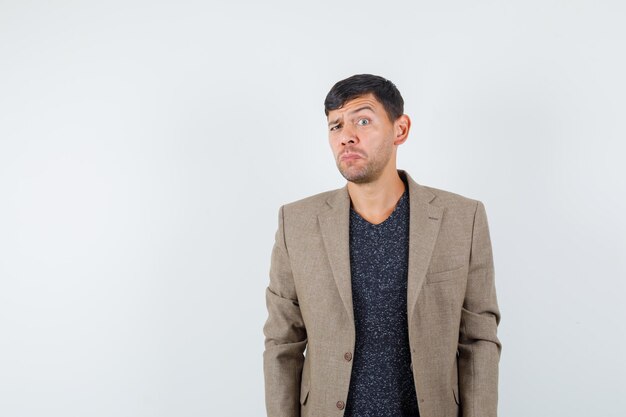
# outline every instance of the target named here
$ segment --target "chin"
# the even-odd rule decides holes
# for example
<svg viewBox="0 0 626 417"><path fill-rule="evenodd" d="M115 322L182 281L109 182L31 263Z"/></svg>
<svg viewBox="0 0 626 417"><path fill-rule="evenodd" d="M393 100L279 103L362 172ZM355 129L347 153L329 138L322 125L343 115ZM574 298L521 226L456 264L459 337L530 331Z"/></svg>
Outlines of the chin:
<svg viewBox="0 0 626 417"><path fill-rule="evenodd" d="M357 184L363 184L371 182L375 180L375 179L371 172L365 169L355 170L354 171L349 169L345 170L340 170L341 175L348 181Z"/></svg>

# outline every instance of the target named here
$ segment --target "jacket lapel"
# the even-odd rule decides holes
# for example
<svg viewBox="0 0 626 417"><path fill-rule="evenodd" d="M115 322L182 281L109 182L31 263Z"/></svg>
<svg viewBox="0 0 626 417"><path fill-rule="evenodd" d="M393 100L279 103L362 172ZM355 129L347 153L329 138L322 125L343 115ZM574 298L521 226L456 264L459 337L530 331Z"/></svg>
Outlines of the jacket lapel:
<svg viewBox="0 0 626 417"><path fill-rule="evenodd" d="M409 234L409 249L407 295L407 309L409 321L413 315L413 311L422 288L438 234L443 214L443 208L429 204L436 196L422 186L416 183L409 175L405 173L409 184L410 217Z"/></svg>
<svg viewBox="0 0 626 417"><path fill-rule="evenodd" d="M350 200L346 184L346 186L332 193L327 202L326 210L317 215L320 224L322 236L334 278L348 315L352 323L354 323L352 295L349 245L349 220Z"/></svg>
<svg viewBox="0 0 626 417"><path fill-rule="evenodd" d="M407 310L410 321L425 278L426 273L438 234L443 214L443 208L429 204L436 196L415 181L403 170L398 171L406 175L409 188L410 216L409 235L409 247L407 297ZM326 209L318 214L322 237L336 284L350 320L354 323L351 281L349 241L349 221L350 199L346 185L332 193L328 199Z"/></svg>

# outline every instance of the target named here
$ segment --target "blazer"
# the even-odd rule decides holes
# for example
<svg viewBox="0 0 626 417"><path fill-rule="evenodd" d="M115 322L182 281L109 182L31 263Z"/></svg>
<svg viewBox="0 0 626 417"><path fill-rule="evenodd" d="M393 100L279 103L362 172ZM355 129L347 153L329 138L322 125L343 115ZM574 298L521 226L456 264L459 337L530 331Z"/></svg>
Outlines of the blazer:
<svg viewBox="0 0 626 417"><path fill-rule="evenodd" d="M405 171L397 170L408 179L410 212L407 299L408 329L412 369L421 417L493 417L497 415L498 369L501 347L497 334L500 315L496 297L492 251L485 208L481 202L442 190L417 184ZM349 250L349 222L350 198L346 187L322 193L282 206L279 211L278 227L272 252L266 299L268 315L264 326L265 348L263 356L267 417L319 417L342 416L347 402L355 342Z"/></svg>

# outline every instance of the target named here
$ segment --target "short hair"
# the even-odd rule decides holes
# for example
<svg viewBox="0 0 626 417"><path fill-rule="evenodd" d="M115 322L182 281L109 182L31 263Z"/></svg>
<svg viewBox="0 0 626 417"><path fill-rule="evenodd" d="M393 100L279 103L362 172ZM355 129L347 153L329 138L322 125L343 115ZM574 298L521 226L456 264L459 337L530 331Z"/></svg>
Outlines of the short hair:
<svg viewBox="0 0 626 417"><path fill-rule="evenodd" d="M397 87L390 81L382 77L370 74L357 74L336 83L327 94L324 104L326 117L329 112L343 107L347 102L357 98L371 93L383 106L389 118L392 122L398 119L404 112L404 101Z"/></svg>

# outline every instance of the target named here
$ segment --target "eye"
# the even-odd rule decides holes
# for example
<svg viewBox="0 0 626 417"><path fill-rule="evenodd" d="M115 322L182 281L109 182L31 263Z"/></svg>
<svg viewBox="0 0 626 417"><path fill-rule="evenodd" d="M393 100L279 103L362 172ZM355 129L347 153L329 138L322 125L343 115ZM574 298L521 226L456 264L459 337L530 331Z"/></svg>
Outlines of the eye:
<svg viewBox="0 0 626 417"><path fill-rule="evenodd" d="M364 126L369 124L370 122L369 120L365 118L362 118L358 120L357 123L359 126Z"/></svg>
<svg viewBox="0 0 626 417"><path fill-rule="evenodd" d="M333 131L335 131L339 129L340 125L334 125L328 130Z"/></svg>

